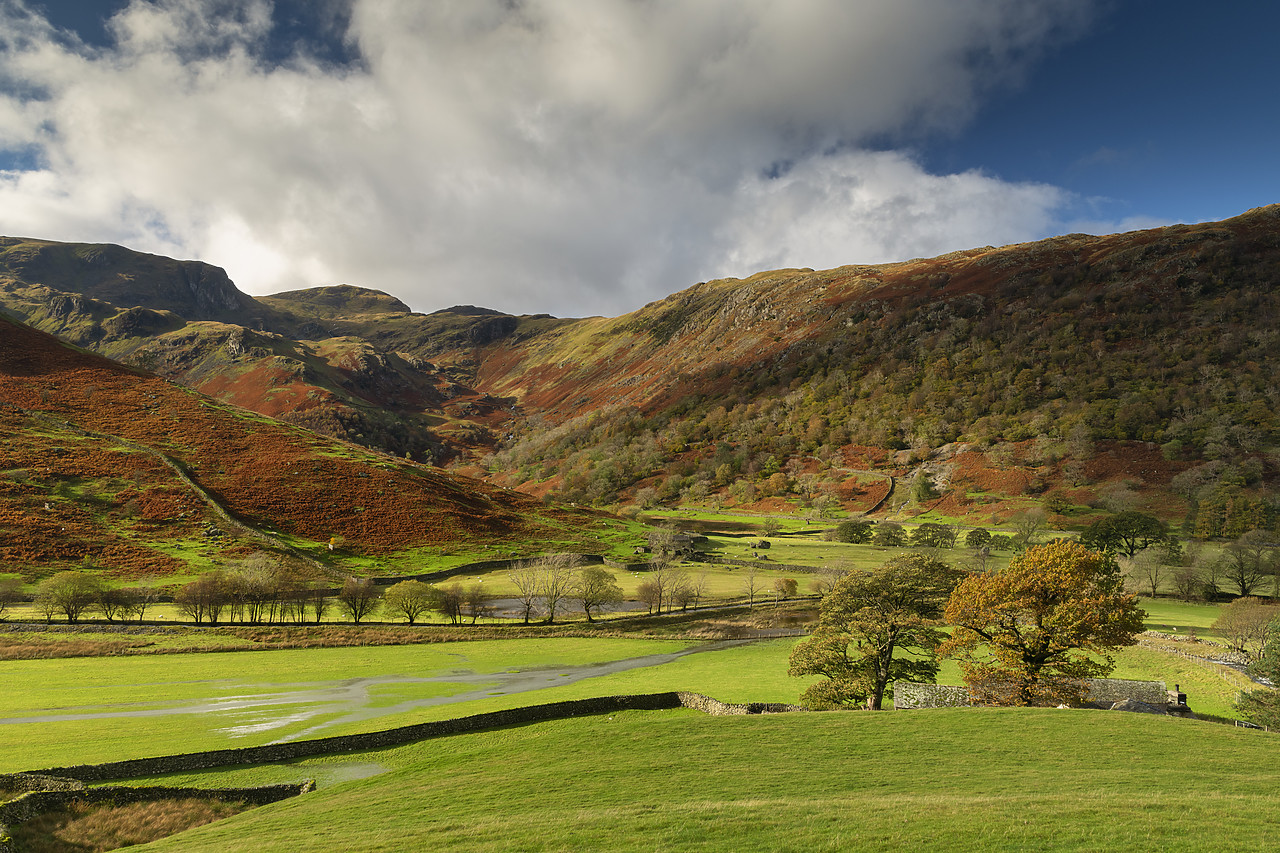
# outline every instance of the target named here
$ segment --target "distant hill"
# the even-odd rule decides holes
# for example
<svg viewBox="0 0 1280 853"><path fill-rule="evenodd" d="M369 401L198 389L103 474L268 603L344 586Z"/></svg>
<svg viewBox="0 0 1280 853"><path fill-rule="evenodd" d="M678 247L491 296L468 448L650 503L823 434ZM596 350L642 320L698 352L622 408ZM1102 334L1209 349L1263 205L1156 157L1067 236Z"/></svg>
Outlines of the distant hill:
<svg viewBox="0 0 1280 853"><path fill-rule="evenodd" d="M582 512L555 509L511 491L368 451L222 404L150 374L71 347L46 334L0 316L0 565L31 580L56 570L88 563L121 577L183 576L223 561L263 552L330 576L381 571L427 571L443 555L470 554L477 560L560 549L599 550L598 519Z"/></svg>
<svg viewBox="0 0 1280 853"><path fill-rule="evenodd" d="M1208 489L1236 487L1265 502L1280 478L1277 374L1280 358L1280 205L1227 220L1098 237L1079 234L892 264L773 272L698 284L622 317L578 319L512 315L470 306L417 315L388 294L347 286L319 288L247 301L237 319L193 320L170 307L74 304L81 274L31 281L25 266L0 267L1 306L21 319L251 408L401 454L412 443L424 457L461 462L505 485L589 503L694 501L822 513L826 507L897 512L905 497L938 494L936 507L964 517L999 518L1051 496L1058 506L1129 500L1176 520L1194 510ZM891 500L881 501L891 476L898 485ZM908 510L934 506L912 497Z"/></svg>

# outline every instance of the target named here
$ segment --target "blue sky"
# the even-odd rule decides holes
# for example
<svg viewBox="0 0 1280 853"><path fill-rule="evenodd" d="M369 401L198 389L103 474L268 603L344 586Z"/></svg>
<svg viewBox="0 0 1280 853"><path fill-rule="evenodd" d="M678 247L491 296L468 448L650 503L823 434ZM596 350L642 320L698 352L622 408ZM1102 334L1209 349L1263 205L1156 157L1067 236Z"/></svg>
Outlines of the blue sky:
<svg viewBox="0 0 1280 853"><path fill-rule="evenodd" d="M708 278L747 275L767 268L884 262L1080 231L1098 233L1227 217L1280 200L1275 83L1280 79L1280 6L1233 0L1210 4L1171 0L435 0L0 0L0 234L105 242L222 265L251 294L342 282L387 290L425 312L459 303L566 316L622 313Z"/></svg>

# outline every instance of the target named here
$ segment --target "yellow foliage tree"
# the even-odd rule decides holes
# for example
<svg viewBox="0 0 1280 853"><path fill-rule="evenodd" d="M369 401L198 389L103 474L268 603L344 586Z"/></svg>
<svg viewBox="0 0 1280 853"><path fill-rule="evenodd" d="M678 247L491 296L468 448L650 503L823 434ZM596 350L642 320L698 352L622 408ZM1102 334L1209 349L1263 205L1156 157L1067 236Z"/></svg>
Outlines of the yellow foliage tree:
<svg viewBox="0 0 1280 853"><path fill-rule="evenodd" d="M1072 541L1058 540L1029 549L1014 559L1004 571L970 575L954 589L943 616L956 630L938 652L959 658L967 682L976 700L994 704L1036 705L1080 702L1086 689L1084 678L1108 676L1115 664L1110 652L1134 643L1145 616L1134 596L1123 593L1122 578L1113 558Z"/></svg>

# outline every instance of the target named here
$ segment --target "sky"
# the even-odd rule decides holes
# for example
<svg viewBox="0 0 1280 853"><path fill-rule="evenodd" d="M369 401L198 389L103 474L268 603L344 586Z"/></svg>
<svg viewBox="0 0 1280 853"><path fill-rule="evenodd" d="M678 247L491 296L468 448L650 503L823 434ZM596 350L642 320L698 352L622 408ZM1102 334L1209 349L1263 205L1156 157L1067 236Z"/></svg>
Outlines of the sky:
<svg viewBox="0 0 1280 853"><path fill-rule="evenodd" d="M224 266L241 290L257 295L340 282L383 290L426 312L461 304L558 316L619 315L703 281L778 268L880 263L1077 232L1097 234L1225 218L1280 200L1279 133L1280 5L1247 0L591 0L0 0L0 235L106 243Z"/></svg>

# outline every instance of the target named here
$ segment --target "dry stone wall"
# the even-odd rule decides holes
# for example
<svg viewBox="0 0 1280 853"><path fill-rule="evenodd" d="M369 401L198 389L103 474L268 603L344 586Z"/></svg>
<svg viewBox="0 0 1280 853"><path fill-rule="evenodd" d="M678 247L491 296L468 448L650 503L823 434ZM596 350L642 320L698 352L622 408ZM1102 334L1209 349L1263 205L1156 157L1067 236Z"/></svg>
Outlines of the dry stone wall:
<svg viewBox="0 0 1280 853"><path fill-rule="evenodd" d="M14 774L3 778L27 777L15 782L44 786L25 793L13 800L0 804L0 853L16 853L11 846L9 827L77 802L115 806L132 803L179 799L205 799L244 803L257 806L276 802L314 790L314 781L249 788L227 788L209 789L161 786L84 788L83 784L74 780L44 777L33 774Z"/></svg>
<svg viewBox="0 0 1280 853"><path fill-rule="evenodd" d="M130 760L93 765L80 765L35 771L39 774L95 782L250 764L273 763L311 756L385 748L437 737L554 720L632 710L665 710L688 707L713 715L744 715L804 710L797 706L767 703L727 704L700 694L681 692L602 697L542 704L406 726L375 732L250 747Z"/></svg>
<svg viewBox="0 0 1280 853"><path fill-rule="evenodd" d="M1087 679L1088 687L1085 703L1092 706L1109 708L1114 704L1127 701L1135 701L1163 711L1167 709L1169 698L1165 683L1161 681L1138 681L1115 679ZM972 704L967 687L898 681L894 686L894 708L901 710L967 706Z"/></svg>

